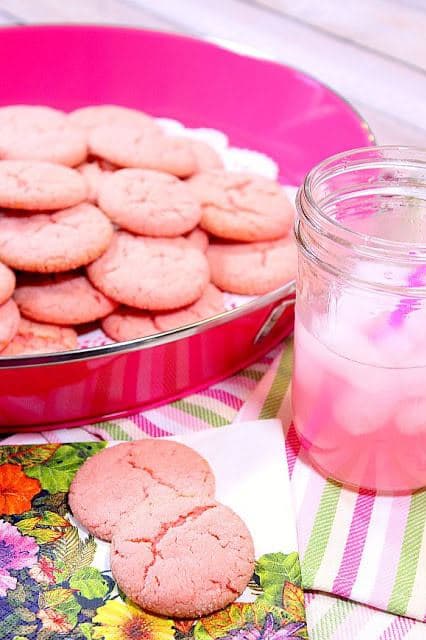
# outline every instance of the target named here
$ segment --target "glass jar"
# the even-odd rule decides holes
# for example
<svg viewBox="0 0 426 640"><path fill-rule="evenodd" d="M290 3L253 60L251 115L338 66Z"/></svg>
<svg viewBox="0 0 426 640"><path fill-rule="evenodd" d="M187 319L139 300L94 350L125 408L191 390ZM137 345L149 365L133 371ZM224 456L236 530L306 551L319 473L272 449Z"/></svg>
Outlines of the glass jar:
<svg viewBox="0 0 426 640"><path fill-rule="evenodd" d="M294 422L303 447L315 465L330 477L353 486L385 491L407 491L426 486L426 150L396 147L372 147L346 152L327 159L310 172L298 193L296 231L299 260L295 328L295 357L292 392Z"/></svg>

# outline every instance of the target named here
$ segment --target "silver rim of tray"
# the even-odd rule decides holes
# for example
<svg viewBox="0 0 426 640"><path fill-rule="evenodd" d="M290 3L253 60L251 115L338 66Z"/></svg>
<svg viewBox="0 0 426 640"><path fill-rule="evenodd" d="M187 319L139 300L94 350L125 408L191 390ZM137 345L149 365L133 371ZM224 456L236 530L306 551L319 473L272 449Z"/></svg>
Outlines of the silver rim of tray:
<svg viewBox="0 0 426 640"><path fill-rule="evenodd" d="M249 314L285 297L289 297L295 294L295 282L293 281L286 285L240 306L207 319L168 331L133 340L91 347L85 347L69 351L44 354L25 355L9 357L0 357L0 369L24 367L39 365L48 365L96 358L139 350L166 344L182 338L190 337L231 321L242 316Z"/></svg>

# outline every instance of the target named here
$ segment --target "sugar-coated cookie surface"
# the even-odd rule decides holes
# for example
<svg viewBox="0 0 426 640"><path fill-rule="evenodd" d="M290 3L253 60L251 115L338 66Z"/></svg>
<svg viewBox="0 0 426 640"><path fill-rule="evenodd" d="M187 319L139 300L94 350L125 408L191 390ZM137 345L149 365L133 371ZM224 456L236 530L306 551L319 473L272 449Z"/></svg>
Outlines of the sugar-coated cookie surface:
<svg viewBox="0 0 426 640"><path fill-rule="evenodd" d="M11 296L15 288L16 280L14 272L5 265L0 262L0 305L7 301Z"/></svg>
<svg viewBox="0 0 426 640"><path fill-rule="evenodd" d="M241 518L229 508L216 502L177 499L165 507L160 503L140 505L116 526L113 536L111 555L111 566L114 577L120 587L131 600L150 612L169 617L196 618L223 608L235 600L244 590L253 574L254 566L254 546L250 533Z"/></svg>
<svg viewBox="0 0 426 640"><path fill-rule="evenodd" d="M113 163L123 167L148 169L162 171L183 178L190 176L200 170L201 166L211 166L212 160L216 155L213 149L206 151L205 144L182 137L167 136L151 129L145 129L141 131L135 128L114 126L100 126L92 131L89 136L89 146L90 152Z"/></svg>
<svg viewBox="0 0 426 640"><path fill-rule="evenodd" d="M294 210L287 196L279 184L267 178L244 173L229 172L222 170L216 170L197 174L187 182L201 204L202 212L201 226L209 232L221 238L247 242L272 240L282 237L289 232L294 220Z"/></svg>
<svg viewBox="0 0 426 640"><path fill-rule="evenodd" d="M17 333L20 321L20 314L17 306L13 299L9 299L8 301L0 305L0 353L11 342Z"/></svg>
<svg viewBox="0 0 426 640"><path fill-rule="evenodd" d="M223 164L222 160L216 151L208 144L200 140L193 140L189 139L193 154L194 154L198 172L202 172L222 168Z"/></svg>
<svg viewBox="0 0 426 640"><path fill-rule="evenodd" d="M130 340L151 335L183 326L214 316L224 311L223 293L212 284L208 284L200 299L191 305L174 312L152 313L128 307L123 306L113 312L102 320L101 324L104 331L112 340L121 341Z"/></svg>
<svg viewBox="0 0 426 640"><path fill-rule="evenodd" d="M44 273L67 271L89 263L99 257L109 247L113 234L113 228L107 217L97 207L84 203L52 214L14 215L4 214L0 216L0 259L8 265L20 270Z"/></svg>
<svg viewBox="0 0 426 640"><path fill-rule="evenodd" d="M200 249L201 251L206 252L209 245L209 238L207 233L198 227L192 231L185 236L185 238L190 244L196 248Z"/></svg>
<svg viewBox="0 0 426 640"><path fill-rule="evenodd" d="M106 342L100 328L113 340L125 341L173 330L214 316L244 300L223 296L223 292L260 296L295 278L296 250L288 238L294 217L293 208L280 184L260 175L225 170L223 165L259 167L256 152L229 147L226 134L208 128L190 129L170 118L155 118L140 110L113 104L91 104L68 113L45 105L20 105L0 106L0 310L8 321L3 328L3 349L20 317L15 301L24 317L34 322L22 325L23 329L10 347L10 353L41 352L44 343L49 351L73 348L76 334L67 325L81 325L79 341L85 346ZM66 333L48 332L51 324Z"/></svg>
<svg viewBox="0 0 426 640"><path fill-rule="evenodd" d="M98 199L99 205L114 223L134 233L143 235L165 237L178 236L191 230L197 225L201 217L201 210L198 202L187 185L176 177L166 173L156 171L139 169L123 169L102 177Z"/></svg>
<svg viewBox="0 0 426 640"><path fill-rule="evenodd" d="M268 242L245 244L216 243L210 245L207 251L212 281L221 289L234 293L246 295L260 295L266 293L286 284L295 278L297 267L297 250L293 237L280 240Z"/></svg>
<svg viewBox="0 0 426 640"><path fill-rule="evenodd" d="M70 166L74 166L82 162L87 154L86 134L69 122L64 112L45 106L17 105L15 106L0 107L0 159L19 160L43 160Z"/></svg>
<svg viewBox="0 0 426 640"><path fill-rule="evenodd" d="M121 231L116 233L110 246L104 255L88 267L87 272L92 283L106 295L123 304L143 309L158 310L172 310L193 303L201 296L209 281L209 269L206 257L201 251L193 248L184 240L179 243L174 239L148 238L133 235Z"/></svg>
<svg viewBox="0 0 426 640"><path fill-rule="evenodd" d="M19 278L14 297L22 315L33 320L62 325L70 325L92 322L109 314L116 308L117 304L92 286L90 282L83 273L78 271L56 274L43 275L33 274L27 274Z"/></svg>
<svg viewBox="0 0 426 640"><path fill-rule="evenodd" d="M118 105L107 105L90 105L74 110L68 114L68 121L73 125L83 129L89 131L100 126L120 126L137 128L141 129L150 128L159 130L158 126L153 118L144 112Z"/></svg>
<svg viewBox="0 0 426 640"><path fill-rule="evenodd" d="M69 495L69 503L74 516L93 534L105 540L111 540L112 533L117 524L136 506L146 501L160 502L164 505L180 496L188 498L196 496L212 499L215 489L215 481L213 473L206 460L192 449L184 445L170 441L155 439L147 439L106 448L86 461L78 471L71 485Z"/></svg>
<svg viewBox="0 0 426 640"><path fill-rule="evenodd" d="M85 180L87 189L87 200L94 204L98 204L98 195L104 176L113 171L117 168L106 161L91 158L91 159L78 166L77 169Z"/></svg>
<svg viewBox="0 0 426 640"><path fill-rule="evenodd" d="M156 334L159 330L155 323L155 316L146 311L126 306L121 306L101 320L101 326L105 334L115 341L124 341L131 340Z"/></svg>
<svg viewBox="0 0 426 640"><path fill-rule="evenodd" d="M213 284L209 283L200 298L193 304L173 312L157 313L154 317L156 327L161 331L165 331L197 322L204 319L215 316L225 311L223 293L216 287Z"/></svg>
<svg viewBox="0 0 426 640"><path fill-rule="evenodd" d="M72 350L78 348L76 332L70 328L47 324L43 324L31 321L21 317L15 337L0 354L0 356L10 356L26 354L47 353L51 353Z"/></svg>
<svg viewBox="0 0 426 640"><path fill-rule="evenodd" d="M0 207L15 209L32 210L54 210L75 205L85 200L87 193L86 183L81 175L75 170L52 163L45 162L10 160L12 161L0 161Z"/></svg>

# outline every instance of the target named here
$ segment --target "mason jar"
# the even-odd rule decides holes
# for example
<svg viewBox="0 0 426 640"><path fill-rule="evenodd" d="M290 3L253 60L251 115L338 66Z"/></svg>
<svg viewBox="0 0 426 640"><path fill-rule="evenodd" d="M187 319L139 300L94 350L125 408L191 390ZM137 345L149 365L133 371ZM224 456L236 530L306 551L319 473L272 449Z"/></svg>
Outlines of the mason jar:
<svg viewBox="0 0 426 640"><path fill-rule="evenodd" d="M292 393L294 423L303 448L315 466L329 477L346 484L382 491L403 492L426 486L426 150L396 147L371 147L346 152L329 158L311 170L298 193L296 231L298 250L298 270L295 327L295 356Z"/></svg>

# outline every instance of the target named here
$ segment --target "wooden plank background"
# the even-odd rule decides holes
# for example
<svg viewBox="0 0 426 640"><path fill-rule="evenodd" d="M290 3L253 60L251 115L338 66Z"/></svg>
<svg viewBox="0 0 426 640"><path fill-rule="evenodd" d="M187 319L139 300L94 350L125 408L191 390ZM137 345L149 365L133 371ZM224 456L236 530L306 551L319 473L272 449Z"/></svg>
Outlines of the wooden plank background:
<svg viewBox="0 0 426 640"><path fill-rule="evenodd" d="M0 0L0 24L73 22L121 24L192 34L255 55L265 56L294 66L320 79L353 103L369 123L381 144L406 144L426 147L426 0L67 0Z"/></svg>

